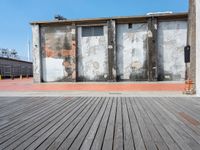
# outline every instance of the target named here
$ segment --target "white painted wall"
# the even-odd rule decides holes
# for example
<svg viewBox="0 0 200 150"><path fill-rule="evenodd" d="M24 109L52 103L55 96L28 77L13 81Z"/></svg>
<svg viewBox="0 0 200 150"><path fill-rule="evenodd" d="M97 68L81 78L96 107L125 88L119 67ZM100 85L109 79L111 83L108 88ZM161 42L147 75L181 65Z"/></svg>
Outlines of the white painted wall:
<svg viewBox="0 0 200 150"><path fill-rule="evenodd" d="M99 76L107 78L108 74L108 30L107 26L104 26L104 35L102 36L96 36L82 37L82 27L78 27L78 77L82 77L86 79L87 80L99 80Z"/></svg>
<svg viewBox="0 0 200 150"><path fill-rule="evenodd" d="M53 58L47 57L49 58L42 58L42 68L44 68L43 71L43 80L46 82L52 82L60 80L62 80L65 75L66 77L65 67L64 69L63 63L63 59Z"/></svg>
<svg viewBox="0 0 200 150"><path fill-rule="evenodd" d="M196 92L197 96L200 96L200 0L196 0Z"/></svg>
<svg viewBox="0 0 200 150"><path fill-rule="evenodd" d="M146 23L143 24L132 24L132 28L128 28L128 24L121 24L117 25L117 65L118 71L117 73L119 77L120 75L120 79L125 80L130 80L131 73L132 74L136 76L144 73L141 72L145 71L146 68L144 68L145 62L147 58L147 38L148 28Z"/></svg>
<svg viewBox="0 0 200 150"><path fill-rule="evenodd" d="M175 79L176 77L174 76L179 76L182 78L178 79L179 80L185 81L185 72L184 53L184 46L186 46L187 38L187 22L185 21L172 21L168 22L159 22L158 27L158 56L160 68L164 68L165 79L169 78L169 81L171 77L169 76L173 75ZM162 65L163 63L163 67Z"/></svg>

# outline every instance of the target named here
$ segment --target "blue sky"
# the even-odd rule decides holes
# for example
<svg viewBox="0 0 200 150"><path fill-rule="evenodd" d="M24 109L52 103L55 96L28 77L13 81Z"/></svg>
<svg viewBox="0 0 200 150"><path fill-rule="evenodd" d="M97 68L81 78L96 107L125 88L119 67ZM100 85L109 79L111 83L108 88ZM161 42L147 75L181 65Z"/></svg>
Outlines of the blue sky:
<svg viewBox="0 0 200 150"><path fill-rule="evenodd" d="M184 12L188 11L188 0L97 0L99 1L91 0L0 0L0 37L0 48L13 48L17 50L22 59L27 59L27 41L32 38L31 32L31 28L29 23L33 21L44 20L52 20L55 15L59 14L69 19L86 18L104 17L119 16L143 15L149 12L163 11Z"/></svg>

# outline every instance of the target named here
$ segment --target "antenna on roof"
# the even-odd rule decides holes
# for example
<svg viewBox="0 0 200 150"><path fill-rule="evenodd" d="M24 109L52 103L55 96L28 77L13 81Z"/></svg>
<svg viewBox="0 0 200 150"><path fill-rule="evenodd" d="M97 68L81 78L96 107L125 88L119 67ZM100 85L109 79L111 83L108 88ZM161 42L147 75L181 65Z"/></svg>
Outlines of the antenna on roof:
<svg viewBox="0 0 200 150"><path fill-rule="evenodd" d="M55 15L54 18L56 20L68 20L66 18L60 15Z"/></svg>
<svg viewBox="0 0 200 150"><path fill-rule="evenodd" d="M147 15L151 16L152 15L159 15L170 14L174 13L171 11L167 11L163 12L150 12L145 15Z"/></svg>

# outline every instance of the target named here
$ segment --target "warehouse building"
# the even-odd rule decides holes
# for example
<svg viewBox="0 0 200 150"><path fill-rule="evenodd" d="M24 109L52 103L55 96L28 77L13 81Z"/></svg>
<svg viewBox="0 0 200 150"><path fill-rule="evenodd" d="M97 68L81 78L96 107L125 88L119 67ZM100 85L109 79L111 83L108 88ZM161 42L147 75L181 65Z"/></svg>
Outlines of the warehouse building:
<svg viewBox="0 0 200 150"><path fill-rule="evenodd" d="M0 57L0 76L1 80L3 78L16 78L21 76L21 77L25 76L23 77L29 77L33 76L33 67L32 62L22 61L24 60L19 60L11 58Z"/></svg>
<svg viewBox="0 0 200 150"><path fill-rule="evenodd" d="M45 82L85 82L96 81L111 82L134 81L185 81L186 75L186 69L184 59L184 48L187 44L188 13L177 13L175 14L155 14L144 16L118 17L89 19L73 20L57 20L45 22L32 22L33 42L33 70L34 80L36 83Z"/></svg>

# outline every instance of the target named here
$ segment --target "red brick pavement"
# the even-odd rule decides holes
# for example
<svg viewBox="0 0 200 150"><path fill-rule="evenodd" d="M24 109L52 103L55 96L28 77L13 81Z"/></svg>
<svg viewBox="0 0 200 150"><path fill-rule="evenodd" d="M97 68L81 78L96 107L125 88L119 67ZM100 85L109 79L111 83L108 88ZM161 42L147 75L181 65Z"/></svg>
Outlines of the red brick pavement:
<svg viewBox="0 0 200 150"><path fill-rule="evenodd" d="M31 77L30 79L25 79L19 80L21 79L9 80L11 79L4 80L0 80L0 91L21 91L19 92L26 91L100 91L104 92L109 91L122 91L126 92L137 91L184 91L185 87L185 83L167 83L161 82L153 83L147 82L139 83L134 83L128 82L130 83L50 83L34 84Z"/></svg>

